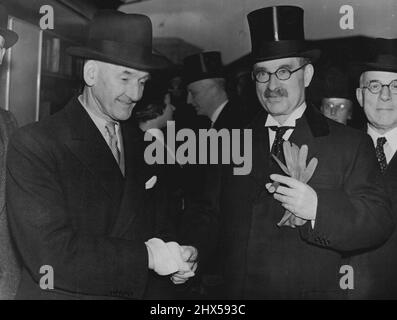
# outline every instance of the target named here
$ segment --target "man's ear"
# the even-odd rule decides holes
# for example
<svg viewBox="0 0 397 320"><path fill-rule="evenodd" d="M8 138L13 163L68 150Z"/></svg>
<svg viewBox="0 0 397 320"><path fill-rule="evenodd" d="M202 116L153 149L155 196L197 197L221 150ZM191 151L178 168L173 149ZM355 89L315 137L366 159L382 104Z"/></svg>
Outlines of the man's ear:
<svg viewBox="0 0 397 320"><path fill-rule="evenodd" d="M4 56L6 52L6 48L1 48L0 51L0 65L2 64Z"/></svg>
<svg viewBox="0 0 397 320"><path fill-rule="evenodd" d="M87 86L91 87L96 84L98 78L99 70L99 66L97 62L93 60L89 60L84 64L83 77L84 75L84 80L87 85Z"/></svg>
<svg viewBox="0 0 397 320"><path fill-rule="evenodd" d="M304 81L305 87L308 87L310 84L314 74L314 68L312 64L309 64L304 67Z"/></svg>
<svg viewBox="0 0 397 320"><path fill-rule="evenodd" d="M357 100L359 103L362 108L363 106L363 89L361 88L356 88L356 96Z"/></svg>

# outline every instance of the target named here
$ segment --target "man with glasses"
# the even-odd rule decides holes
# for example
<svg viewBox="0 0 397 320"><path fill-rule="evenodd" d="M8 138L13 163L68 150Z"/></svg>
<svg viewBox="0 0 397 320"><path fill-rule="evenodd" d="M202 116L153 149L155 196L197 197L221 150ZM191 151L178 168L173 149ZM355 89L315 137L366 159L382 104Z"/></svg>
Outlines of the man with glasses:
<svg viewBox="0 0 397 320"><path fill-rule="evenodd" d="M371 40L375 52L374 59L360 64L360 87L356 89L357 100L363 108L368 120L367 131L373 142L380 169L386 182L392 203L393 217L396 221L397 207L397 200L396 196L397 188L396 180L397 172L397 161L395 155L397 148L397 39L385 39L380 38ZM356 289L353 293L355 298L385 299L397 299L397 235L395 231L391 238L382 246L366 254L358 256L353 260L356 271Z"/></svg>
<svg viewBox="0 0 397 320"><path fill-rule="evenodd" d="M317 109L305 102L305 88L309 86L314 72L313 62L320 55L318 50L310 49L304 40L303 23L303 9L292 6L275 6L252 11L248 16L252 42L253 78L256 83L256 92L263 109L248 127L252 132L252 172L245 176L234 176L232 167L219 168L211 177L201 209L201 213L219 217L220 253L225 281L224 298L241 299L325 299L346 298L346 291L340 287L340 268L344 263L342 257L351 251L379 245L386 240L392 231L389 205L383 188L372 144L368 136L324 117ZM289 140L299 147L308 146L308 160L316 156L318 164L308 183L300 181L299 177L288 177L274 160L272 155L283 161L283 140ZM292 159L291 167L304 167L297 159ZM209 229L202 237L210 238Z"/></svg>

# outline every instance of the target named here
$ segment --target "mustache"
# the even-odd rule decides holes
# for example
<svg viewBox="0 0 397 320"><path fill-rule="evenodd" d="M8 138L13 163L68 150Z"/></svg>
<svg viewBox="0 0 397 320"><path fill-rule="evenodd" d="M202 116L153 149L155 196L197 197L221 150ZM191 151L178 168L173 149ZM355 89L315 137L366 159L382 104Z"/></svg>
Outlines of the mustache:
<svg viewBox="0 0 397 320"><path fill-rule="evenodd" d="M267 89L265 90L264 95L267 98L273 98L284 97L288 97L288 91L283 88L276 88L275 90L271 90Z"/></svg>

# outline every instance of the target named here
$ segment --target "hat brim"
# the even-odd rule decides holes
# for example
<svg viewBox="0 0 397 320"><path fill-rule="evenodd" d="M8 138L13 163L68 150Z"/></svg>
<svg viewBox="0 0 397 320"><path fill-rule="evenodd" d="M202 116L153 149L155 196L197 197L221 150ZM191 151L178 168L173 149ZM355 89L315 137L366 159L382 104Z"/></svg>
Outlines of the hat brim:
<svg viewBox="0 0 397 320"><path fill-rule="evenodd" d="M279 59L293 57L299 57L308 58L313 63L317 61L320 58L321 54L321 50L317 49L309 49L311 50L297 51L292 51L270 55L252 56L252 59L255 63L263 61L266 61Z"/></svg>
<svg viewBox="0 0 397 320"><path fill-rule="evenodd" d="M172 62L165 57L152 53L151 55L143 57L142 59L125 59L120 57L110 56L95 50L85 47L71 47L66 50L70 55L82 58L87 59L97 60L109 63L123 66L128 67L139 70L146 71L158 70L165 69L169 68L173 66Z"/></svg>
<svg viewBox="0 0 397 320"><path fill-rule="evenodd" d="M397 74L397 65L395 64L390 64L378 63L372 62L374 63L364 62L356 62L351 65L351 73L354 75L360 75L364 72L369 71L377 71L392 72L396 72Z"/></svg>
<svg viewBox="0 0 397 320"><path fill-rule="evenodd" d="M7 49L11 47L17 42L19 37L18 36L14 31L7 29L0 28L0 35L5 39L5 43L4 47Z"/></svg>

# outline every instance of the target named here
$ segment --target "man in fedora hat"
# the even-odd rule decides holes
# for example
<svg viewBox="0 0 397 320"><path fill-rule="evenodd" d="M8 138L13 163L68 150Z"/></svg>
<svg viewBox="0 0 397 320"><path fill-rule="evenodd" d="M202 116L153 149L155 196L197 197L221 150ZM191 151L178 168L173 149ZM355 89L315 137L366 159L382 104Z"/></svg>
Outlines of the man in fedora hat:
<svg viewBox="0 0 397 320"><path fill-rule="evenodd" d="M359 72L359 86L356 90L357 99L364 111L368 120L367 133L372 139L375 148L374 153L378 159L379 167L383 174L392 203L393 220L397 223L397 201L396 197L397 187L396 183L397 167L397 161L395 155L397 148L397 39L388 39L378 38L370 40L370 51L374 54L366 61L355 65ZM352 293L352 298L381 299L397 299L397 235L395 231L392 236L386 243L379 247L373 247L370 252L355 257L352 262L356 272L355 289Z"/></svg>
<svg viewBox="0 0 397 320"><path fill-rule="evenodd" d="M23 263L22 277L16 298L35 299L148 298L162 296L151 287L159 276L172 275L173 282L182 283L194 274L197 252L193 247L181 246L173 240L172 221L167 220L167 196L164 183L155 170L144 162L143 135L138 128L129 126L122 122L128 119L136 103L140 100L150 71L167 67L168 60L152 53L152 25L147 15L127 14L115 11L100 11L90 23L87 46L69 48L69 54L85 59L83 74L85 86L81 95L72 99L60 112L38 123L29 125L17 131L10 143L7 172L7 197L11 231Z"/></svg>
<svg viewBox="0 0 397 320"><path fill-rule="evenodd" d="M204 52L189 56L184 59L184 64L183 69L185 82L188 92L187 103L192 104L196 110L197 114L205 116L209 118L211 122L211 127L219 130L223 128L229 129L236 128L241 128L244 124L243 120L244 116L242 107L230 101L226 92L226 84L221 56L220 52L216 51Z"/></svg>
<svg viewBox="0 0 397 320"><path fill-rule="evenodd" d="M11 299L15 296L20 274L20 269L14 252L9 233L7 220L5 194L6 159L6 153L8 141L11 134L17 127L15 119L11 113L0 108L0 300ZM0 64L2 63L6 50L14 45L18 41L18 36L14 31L7 29L8 13L6 8L0 4Z"/></svg>
<svg viewBox="0 0 397 320"><path fill-rule="evenodd" d="M352 250L371 247L380 244L388 238L393 228L388 200L383 189L371 141L364 133L354 130L326 118L315 108L306 102L305 89L310 84L314 71L313 61L319 56L319 51L310 49L304 40L303 23L303 9L292 6L277 6L255 10L248 15L252 43L253 77L256 83L256 92L263 109L248 127L252 132L252 171L247 176L234 176L231 167L223 167L213 173L200 209L202 214L219 216L220 254L225 282L224 298L264 299L275 299L346 298L346 291L340 287L340 268L343 263L342 257ZM288 140L300 148L304 145L308 146L308 160L316 156L318 163L310 180L305 182L298 176L288 177L271 155L283 161L282 140ZM285 154L291 172L306 168L304 150L300 153L301 161L291 159ZM206 238L211 230L207 229Z"/></svg>

